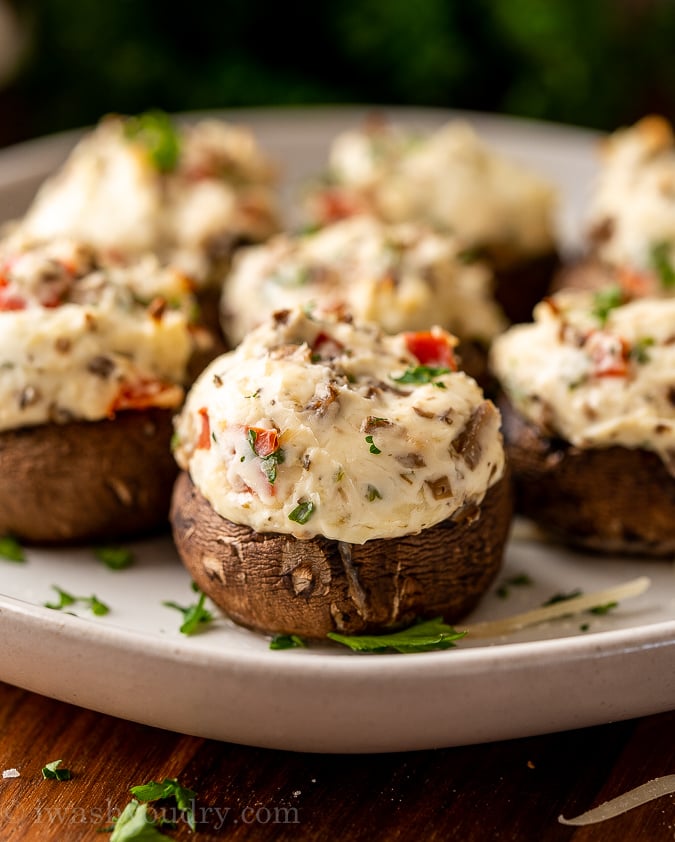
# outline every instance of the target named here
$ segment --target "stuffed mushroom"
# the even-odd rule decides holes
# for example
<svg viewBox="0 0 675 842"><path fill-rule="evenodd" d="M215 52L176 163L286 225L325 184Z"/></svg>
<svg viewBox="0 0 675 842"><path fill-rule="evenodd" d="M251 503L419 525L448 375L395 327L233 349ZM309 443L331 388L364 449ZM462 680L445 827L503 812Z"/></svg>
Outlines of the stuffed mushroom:
<svg viewBox="0 0 675 842"><path fill-rule="evenodd" d="M361 129L344 132L333 141L326 175L307 192L306 215L310 223L324 225L355 214L370 213L390 223L421 221L441 232L450 232L466 244L466 257L485 259L495 272L494 296L512 323L531 319L532 307L546 292L558 263L554 226L555 192L542 177L496 153L480 139L470 125L458 119L424 135L374 118Z"/></svg>
<svg viewBox="0 0 675 842"><path fill-rule="evenodd" d="M534 324L515 326L495 341L491 363L505 393L503 409L505 439L516 484L518 508L544 528L571 543L602 551L656 556L673 554L675 543L675 299L645 298L624 303L613 287L609 292L566 290L536 306Z"/></svg>
<svg viewBox="0 0 675 842"><path fill-rule="evenodd" d="M170 453L173 413L182 402L189 360L195 348L190 323L184 310L171 308L170 300L182 276L144 261L139 267L115 270L98 265L92 250L69 241L56 241L9 256L4 253L0 269L0 534L10 534L28 542L65 543L127 537L154 531L165 524L175 468ZM151 300L142 303L140 293L152 293ZM187 306L186 296L178 300Z"/></svg>
<svg viewBox="0 0 675 842"><path fill-rule="evenodd" d="M420 617L442 615L451 622L472 609L499 569L509 525L511 508L497 410L471 378L454 368L454 338L440 329L388 336L372 323L352 323L351 318L293 310L279 311L245 338L237 349L215 360L193 386L177 422L175 454L182 471L176 486L172 508L173 531L179 553L197 583L234 621L260 631L294 633L320 639L330 631L354 633L395 628Z"/></svg>

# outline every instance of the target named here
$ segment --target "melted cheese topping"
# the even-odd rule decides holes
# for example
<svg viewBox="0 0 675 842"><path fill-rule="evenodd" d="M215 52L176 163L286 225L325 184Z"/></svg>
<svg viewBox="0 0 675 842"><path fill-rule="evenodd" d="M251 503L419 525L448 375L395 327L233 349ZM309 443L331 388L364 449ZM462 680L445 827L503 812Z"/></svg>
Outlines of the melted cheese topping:
<svg viewBox="0 0 675 842"><path fill-rule="evenodd" d="M603 147L603 165L596 185L589 216L589 225L595 253L604 261L615 266L634 268L651 276L653 282L643 281L649 293L675 292L675 170L675 139L668 123L657 117L648 117L630 128L617 131L608 138Z"/></svg>
<svg viewBox="0 0 675 842"><path fill-rule="evenodd" d="M519 257L546 253L554 248L554 193L552 187L541 178L515 163L501 157L483 143L468 124L456 120L425 137L382 124L368 125L364 130L345 132L335 140L330 155L328 185L309 198L310 215L322 222L368 210L388 222L423 221L440 230L454 232L468 244Z"/></svg>
<svg viewBox="0 0 675 842"><path fill-rule="evenodd" d="M129 123L119 118L107 118L78 144L61 170L44 184L18 228L25 237L39 242L58 237L73 237L115 257L133 259L145 252L155 252L163 262L173 263L202 283L207 282L211 265L236 239L263 240L279 228L273 169L248 130L211 119L175 129L178 154L174 166L162 172L145 144L125 131Z"/></svg>
<svg viewBox="0 0 675 842"><path fill-rule="evenodd" d="M384 224L371 217L363 216L336 223L316 233L300 237L280 236L264 245L242 251L225 285L222 300L225 332L234 345L278 308L316 303L324 309L347 309L356 319L377 322L389 333L422 329L438 323L461 338L488 341L506 326L505 319L491 297L491 274L485 266L477 263L467 264L458 243L452 238L435 234L425 227L412 223L394 226Z"/></svg>
<svg viewBox="0 0 675 842"><path fill-rule="evenodd" d="M309 317L299 310L280 312L249 335L238 348L214 361L193 386L177 424L177 460L219 515L246 525L259 532L287 533L305 539L319 535L352 543L416 533L453 515L464 506L480 503L489 487L502 476L504 460L498 413L473 380L463 373L426 371L432 382L406 383L395 380L420 367L420 361L408 349L406 335L386 336L375 325ZM454 340L438 328L431 337L447 353Z"/></svg>
<svg viewBox="0 0 675 842"><path fill-rule="evenodd" d="M675 300L640 299L608 311L605 324L599 294L569 290L537 305L534 312L535 323L513 327L495 341L492 351L492 365L511 401L522 414L549 434L559 436L579 448L619 446L655 451L669 467L675 455Z"/></svg>
<svg viewBox="0 0 675 842"><path fill-rule="evenodd" d="M169 271L156 268L156 280L140 279L150 268L151 260L131 269L100 269L89 250L69 242L55 242L42 247L4 257L0 266L0 431L53 422L63 423L75 419L98 420L114 416L115 411L153 406L172 408L180 404L192 342L187 316L182 310L171 310L158 292L171 292L177 283ZM138 301L139 290L154 294L148 306Z"/></svg>

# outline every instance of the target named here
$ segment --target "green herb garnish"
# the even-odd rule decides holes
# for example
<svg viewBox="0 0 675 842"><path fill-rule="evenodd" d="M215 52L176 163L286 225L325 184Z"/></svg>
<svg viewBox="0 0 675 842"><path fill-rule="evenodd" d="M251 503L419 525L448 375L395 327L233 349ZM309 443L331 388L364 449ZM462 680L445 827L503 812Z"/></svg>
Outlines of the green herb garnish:
<svg viewBox="0 0 675 842"><path fill-rule="evenodd" d="M391 377L394 381L399 383L420 385L430 383L439 388L446 388L445 384L436 380L435 378L451 373L450 369L446 367L434 367L423 365L408 368L400 377Z"/></svg>
<svg viewBox="0 0 675 842"><path fill-rule="evenodd" d="M302 525L308 521L314 512L315 506L312 501L305 501L300 503L288 514L288 519L289 519Z"/></svg>
<svg viewBox="0 0 675 842"><path fill-rule="evenodd" d="M269 648L272 650L281 650L293 648L306 648L306 642L300 636L293 634L278 634L273 637L270 643Z"/></svg>
<svg viewBox="0 0 675 842"><path fill-rule="evenodd" d="M610 611L618 606L618 602L612 601L607 603L595 606L589 609L590 613L597 615L605 615Z"/></svg>
<svg viewBox="0 0 675 842"><path fill-rule="evenodd" d="M17 540L10 536L0 537L0 558L15 562L25 562L25 554L24 550Z"/></svg>
<svg viewBox="0 0 675 842"><path fill-rule="evenodd" d="M109 842L156 842L156 840L165 840L169 838L166 834L160 832L157 828L164 823L148 815L148 805L140 803L134 799L128 803L120 815L115 821Z"/></svg>
<svg viewBox="0 0 675 842"><path fill-rule="evenodd" d="M598 291L593 295L593 304L592 313L598 320L603 327L606 323L610 312L621 305L624 300L624 295L621 287L614 285Z"/></svg>
<svg viewBox="0 0 675 842"><path fill-rule="evenodd" d="M369 484L367 487L367 491L366 496L369 501L372 502L377 499L382 499L382 496L378 489L374 486Z"/></svg>
<svg viewBox="0 0 675 842"><path fill-rule="evenodd" d="M268 456L263 458L261 456L261 466L264 473L270 484L274 484L277 477L277 466L285 461L285 453L280 447L278 450Z"/></svg>
<svg viewBox="0 0 675 842"><path fill-rule="evenodd" d="M277 467L285 461L285 454L282 448L278 448L266 456L261 456L258 452L256 446L259 435L256 429L249 427L247 437L250 447L256 457L260 458L261 462L261 467L269 483L273 485L277 477ZM244 461L243 456L241 461Z"/></svg>
<svg viewBox="0 0 675 842"><path fill-rule="evenodd" d="M515 586L513 587L529 586L533 584L531 577L525 573L520 573L508 578L501 583L496 590L497 596L504 599L508 597L510 592L510 587Z"/></svg>
<svg viewBox="0 0 675 842"><path fill-rule="evenodd" d="M65 768L59 768L63 760L59 759L46 764L42 769L42 774L44 779L51 779L61 781L70 780L72 776L71 771Z"/></svg>
<svg viewBox="0 0 675 842"><path fill-rule="evenodd" d="M382 451L373 443L373 435L369 435L365 437L366 444L367 442L370 446L369 450L371 454L379 455Z"/></svg>
<svg viewBox="0 0 675 842"><path fill-rule="evenodd" d="M444 623L443 618L439 617L427 621L421 622L401 631L379 635L352 636L329 632L327 636L332 640L342 644L357 652L380 652L395 651L404 654L447 649L455 646L455 641L464 637L467 632L458 632L452 627Z"/></svg>
<svg viewBox="0 0 675 842"><path fill-rule="evenodd" d="M196 826L194 812L196 792L179 784L177 779L165 778L161 783L153 781L144 784L131 787L130 792L141 802L149 802L171 798L175 800L176 806L180 812L185 814L185 818L191 830L195 831Z"/></svg>
<svg viewBox="0 0 675 842"><path fill-rule="evenodd" d="M639 339L634 343L629 352L629 357L639 364L644 364L650 361L650 357L647 351L648 348L654 345L654 339L651 337L644 337Z"/></svg>
<svg viewBox="0 0 675 842"><path fill-rule="evenodd" d="M670 258L670 244L665 241L653 244L650 251L650 262L653 269L658 275L663 287L667 289L675 287L675 270Z"/></svg>
<svg viewBox="0 0 675 842"><path fill-rule="evenodd" d="M177 132L171 120L167 114L159 110L153 110L127 118L124 127L124 134L125 138L139 143L145 147L151 161L159 172L169 172L177 166L180 155L180 140Z"/></svg>
<svg viewBox="0 0 675 842"><path fill-rule="evenodd" d="M570 600L582 595L582 591L580 589L576 589L568 593L559 593L552 596L546 601L542 605L543 607L556 604L565 601Z"/></svg>
<svg viewBox="0 0 675 842"><path fill-rule="evenodd" d="M53 585L52 588L58 593L59 601L54 603L44 603L45 607L55 610L61 610L64 608L73 606L79 603L90 609L95 616L104 616L108 614L110 610L109 606L102 602L94 595L88 597L82 596L76 596L71 594L57 586Z"/></svg>
<svg viewBox="0 0 675 842"><path fill-rule="evenodd" d="M106 546L108 547L99 547L94 549L94 553L95 557L106 565L109 569L116 570L124 569L130 566L134 560L134 555L130 549L122 547Z"/></svg>
<svg viewBox="0 0 675 842"><path fill-rule="evenodd" d="M542 605L547 606L572 599L582 595L582 592L579 588L567 594L557 594L553 596ZM613 609L618 606L618 602L614 601L604 604L598 605L588 609L588 612L596 615L602 615L606 614Z"/></svg>
<svg viewBox="0 0 675 842"><path fill-rule="evenodd" d="M183 621L179 630L182 634L191 635L201 630L214 619L212 612L204 606L206 595L200 592L199 598L197 602L184 607L172 601L163 601L161 605L177 610L183 614Z"/></svg>

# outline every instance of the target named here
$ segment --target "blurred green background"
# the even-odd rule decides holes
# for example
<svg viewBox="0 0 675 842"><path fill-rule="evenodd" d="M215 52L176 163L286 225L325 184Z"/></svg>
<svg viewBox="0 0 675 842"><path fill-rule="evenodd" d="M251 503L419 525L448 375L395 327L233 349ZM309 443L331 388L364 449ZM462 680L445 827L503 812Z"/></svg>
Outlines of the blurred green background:
<svg viewBox="0 0 675 842"><path fill-rule="evenodd" d="M95 122L105 111L136 112L153 106L175 111L209 108L324 103L416 104L491 111L559 121L609 130L655 111L675 118L675 2L671 0L382 0L340 0L329 3L194 0L180 5L148 0L2 0L15 11L25 45L0 90L0 143Z"/></svg>

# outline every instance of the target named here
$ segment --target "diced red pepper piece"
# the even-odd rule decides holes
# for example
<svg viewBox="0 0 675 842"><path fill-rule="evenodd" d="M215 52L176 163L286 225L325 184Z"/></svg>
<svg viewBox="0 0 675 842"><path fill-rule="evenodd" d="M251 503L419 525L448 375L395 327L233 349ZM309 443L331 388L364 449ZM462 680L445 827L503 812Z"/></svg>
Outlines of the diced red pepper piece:
<svg viewBox="0 0 675 842"><path fill-rule="evenodd" d="M271 429L252 427L247 427L247 436L251 432L255 433L255 441L252 446L256 455L262 458L266 458L276 452L279 448L279 442L278 431Z"/></svg>
<svg viewBox="0 0 675 842"><path fill-rule="evenodd" d="M341 354L344 349L344 345L321 330L317 335L312 344L311 349L313 353L322 359L331 359Z"/></svg>
<svg viewBox="0 0 675 842"><path fill-rule="evenodd" d="M7 291L6 287L2 287L0 290L0 311L20 311L26 309L26 302L24 298L18 294Z"/></svg>
<svg viewBox="0 0 675 842"><path fill-rule="evenodd" d="M620 285L630 298L648 296L658 290L660 283L654 275L631 268L623 267L618 271L618 279Z"/></svg>
<svg viewBox="0 0 675 842"><path fill-rule="evenodd" d="M453 371L457 371L457 362L454 354L452 338L447 334L428 331L417 332L405 334L406 347L419 361L423 365L446 367Z"/></svg>
<svg viewBox="0 0 675 842"><path fill-rule="evenodd" d="M319 213L320 217L323 222L333 222L348 218L358 213L363 209L361 204L356 197L339 188L328 188L319 195Z"/></svg>
<svg viewBox="0 0 675 842"><path fill-rule="evenodd" d="M130 383L123 383L108 412L109 417L113 417L117 411L128 410L140 410L154 407L161 408L174 408L182 401L183 391L181 387L174 384L167 383L157 380L148 379Z"/></svg>
<svg viewBox="0 0 675 842"><path fill-rule="evenodd" d="M197 449L210 449L211 445L210 422L207 409L203 407L198 410L201 420L201 425L200 432L197 444Z"/></svg>
<svg viewBox="0 0 675 842"><path fill-rule="evenodd" d="M597 330L590 333L586 340L585 348L590 357L594 367L593 374L597 377L625 377L628 373L629 346L626 340L606 331Z"/></svg>

